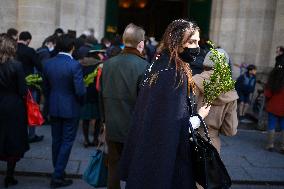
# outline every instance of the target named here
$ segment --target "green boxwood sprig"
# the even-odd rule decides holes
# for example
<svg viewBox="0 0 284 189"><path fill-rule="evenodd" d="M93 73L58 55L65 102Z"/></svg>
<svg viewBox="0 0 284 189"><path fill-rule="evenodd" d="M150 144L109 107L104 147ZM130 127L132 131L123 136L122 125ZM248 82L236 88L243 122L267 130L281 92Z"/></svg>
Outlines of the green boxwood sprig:
<svg viewBox="0 0 284 189"><path fill-rule="evenodd" d="M212 75L210 76L209 80L205 80L203 81L204 91L204 102L208 105L206 106L212 105L213 101L219 97L222 93L225 93L234 89L235 87L235 81L232 79L230 67L229 67L227 59L224 53L221 53L217 50L212 42L208 41L208 42L212 47L211 49L210 47L211 53L210 57L209 55L210 60L214 62L214 71Z"/></svg>

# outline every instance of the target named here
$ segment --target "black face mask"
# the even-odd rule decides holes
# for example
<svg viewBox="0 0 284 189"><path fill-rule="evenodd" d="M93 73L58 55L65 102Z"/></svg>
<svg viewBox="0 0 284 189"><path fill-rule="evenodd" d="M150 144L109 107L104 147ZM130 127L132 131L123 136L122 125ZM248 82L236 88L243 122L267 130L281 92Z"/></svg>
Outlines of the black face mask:
<svg viewBox="0 0 284 189"><path fill-rule="evenodd" d="M196 58L200 52L200 47L194 48L189 48L185 47L183 52L181 53L179 53L179 57L184 61L190 63L190 62L194 62L196 59Z"/></svg>

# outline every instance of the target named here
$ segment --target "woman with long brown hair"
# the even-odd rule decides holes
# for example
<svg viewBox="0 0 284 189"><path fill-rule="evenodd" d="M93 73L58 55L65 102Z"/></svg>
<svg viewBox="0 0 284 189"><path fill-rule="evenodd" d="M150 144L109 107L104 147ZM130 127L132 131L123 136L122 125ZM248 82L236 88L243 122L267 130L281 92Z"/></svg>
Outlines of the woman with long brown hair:
<svg viewBox="0 0 284 189"><path fill-rule="evenodd" d="M7 162L7 167L6 176L4 182L5 187L8 187L10 185L15 185L19 182L14 178L14 173L16 162L20 160L23 156L25 152L29 149L27 131L27 117L24 99L26 92L25 80L22 65L14 59L16 53L17 43L6 34L0 34L0 111L0 160Z"/></svg>
<svg viewBox="0 0 284 189"><path fill-rule="evenodd" d="M280 124L281 134L280 149L280 153L284 153L284 63L282 62L277 64L270 73L269 75L267 84L264 91L264 94L266 98L266 111L268 112L268 116L267 141L268 139L266 149L270 151L276 150L275 149L274 144L275 129L278 122Z"/></svg>
<svg viewBox="0 0 284 189"><path fill-rule="evenodd" d="M200 120L195 116L191 117L193 106L187 99L190 92L194 92L195 88L192 78L191 70L189 66L190 62L194 61L199 52L199 29L197 25L191 22L181 19L173 21L167 28L161 44L158 50L159 54L156 59L146 72L142 82L133 117L132 126L126 143L121 161L121 174L122 180L126 181L126 188L131 189L172 189L176 188L181 189L196 188L191 162L188 152L189 126L189 120L193 128L198 128L200 124ZM205 118L209 111L210 107L206 108L204 105L198 112L201 117Z"/></svg>

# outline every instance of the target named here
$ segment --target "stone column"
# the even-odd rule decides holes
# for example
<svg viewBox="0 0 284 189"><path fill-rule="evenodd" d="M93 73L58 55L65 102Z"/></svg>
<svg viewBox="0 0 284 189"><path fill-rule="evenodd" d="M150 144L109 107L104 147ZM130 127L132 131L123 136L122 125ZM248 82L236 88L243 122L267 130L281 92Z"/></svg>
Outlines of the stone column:
<svg viewBox="0 0 284 189"><path fill-rule="evenodd" d="M218 44L228 52L231 57L233 63L238 64L244 63L249 64L254 64L262 69L269 65L272 34L274 29L274 17L277 0L213 0L211 24L211 36L214 42ZM238 73L237 67L234 67L234 77L237 77Z"/></svg>
<svg viewBox="0 0 284 189"><path fill-rule="evenodd" d="M56 18L55 20L56 1L44 0L36 0L38 1L30 0L18 0L18 21L17 19L18 27L19 31L29 31L32 35L32 41L30 46L34 48L36 48L40 47L44 39L50 35L54 33L55 24Z"/></svg>
<svg viewBox="0 0 284 189"><path fill-rule="evenodd" d="M105 12L106 0L83 0L79 1L75 0L61 0L60 18L59 25L57 26L61 26L65 31L69 30L67 29L76 30L77 34L77 37L82 34L83 31L89 28L94 28L95 30L95 35L98 39L99 40L103 37L104 33Z"/></svg>
<svg viewBox="0 0 284 189"><path fill-rule="evenodd" d="M84 15L85 9L85 0L78 1L76 0L60 0L60 8L59 23L58 27L62 27L66 33L68 29L77 31L77 36L82 33L82 32L85 28L84 29L85 23L85 19Z"/></svg>
<svg viewBox="0 0 284 189"><path fill-rule="evenodd" d="M7 31L7 29L11 28L12 27L16 29L17 29L17 12L18 0L1 0L0 3L0 33L3 33Z"/></svg>
<svg viewBox="0 0 284 189"><path fill-rule="evenodd" d="M222 12L223 0L213 0L212 3L211 13L210 28L209 35L210 33L210 39L214 41L215 43L219 43L219 35L221 22Z"/></svg>
<svg viewBox="0 0 284 189"><path fill-rule="evenodd" d="M105 22L106 4L106 0L86 0L86 6L87 4L86 11L86 18L85 23L86 27L95 29L95 35L96 37L99 41L99 43L101 39L104 35Z"/></svg>
<svg viewBox="0 0 284 189"><path fill-rule="evenodd" d="M251 45L250 47L245 50L248 51L251 49L255 49L255 55L251 53L250 55L249 53L250 59L250 60L254 60L252 62L259 67L259 71L265 73L267 72L271 55L270 52L271 52L273 35L275 28L274 29L275 16L275 12L276 8L277 0L272 0L268 1L266 0L262 0L265 1L261 4L260 4L255 0L254 5L258 8L258 12L254 13L255 18L253 21L256 26L256 27L251 26L249 34L254 40L255 45ZM256 56L257 57L253 58L252 57Z"/></svg>
<svg viewBox="0 0 284 189"><path fill-rule="evenodd" d="M269 66L274 67L275 63L276 49L277 46L284 46L284 1L282 0L277 0L275 15L274 25L273 29L274 27L272 42L270 54L271 55L270 57Z"/></svg>

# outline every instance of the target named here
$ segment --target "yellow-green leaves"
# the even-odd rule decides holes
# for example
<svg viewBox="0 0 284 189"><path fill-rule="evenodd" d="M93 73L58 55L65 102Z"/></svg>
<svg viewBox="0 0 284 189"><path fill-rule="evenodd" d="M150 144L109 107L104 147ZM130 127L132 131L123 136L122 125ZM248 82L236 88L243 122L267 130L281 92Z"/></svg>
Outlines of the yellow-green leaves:
<svg viewBox="0 0 284 189"><path fill-rule="evenodd" d="M43 77L39 76L39 74L31 74L27 76L26 75L25 81L26 79L26 84L31 87L34 87L40 90L41 90L41 86L40 85L42 82L42 78Z"/></svg>
<svg viewBox="0 0 284 189"><path fill-rule="evenodd" d="M235 85L235 81L232 79L231 74L230 68L227 62L228 62L226 57L225 54L220 52L214 48L214 44L212 42L208 42L213 48L210 49L211 55L209 56L210 60L214 62L214 71L212 75L210 77L208 81L204 80L203 82L204 90L204 101L207 105L211 105L216 98L220 95L234 89Z"/></svg>
<svg viewBox="0 0 284 189"><path fill-rule="evenodd" d="M86 87L87 87L94 82L95 77L96 77L98 72L98 68L95 69L95 70L86 76L84 78L84 83Z"/></svg>

